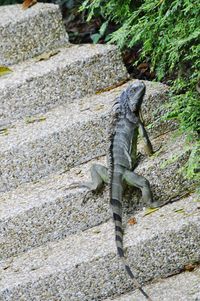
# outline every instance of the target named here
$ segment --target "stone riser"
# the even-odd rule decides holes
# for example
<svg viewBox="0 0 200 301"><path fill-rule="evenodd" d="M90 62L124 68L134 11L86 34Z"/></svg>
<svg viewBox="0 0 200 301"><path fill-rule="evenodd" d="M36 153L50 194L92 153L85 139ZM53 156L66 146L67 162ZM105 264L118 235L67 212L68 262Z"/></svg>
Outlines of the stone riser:
<svg viewBox="0 0 200 301"><path fill-rule="evenodd" d="M108 92L82 99L73 104L55 109L43 116L45 120L41 122L37 122L30 124L22 123L16 124L16 128L8 129L8 134L6 137L0 136L0 170L1 174L0 191L4 191L12 189L25 182L36 181L43 177L47 176L51 173L67 169L68 168L90 160L95 157L105 154L107 147L107 142L109 122L109 113L114 100L128 84ZM162 122L155 111L158 112L157 106L162 111L162 107L166 100L166 88L161 85L146 82L147 88L147 96L144 102L144 119L150 124L154 124L156 128L151 128L150 132L154 135L160 135L172 127L174 123L166 122ZM159 90L155 96L155 90Z"/></svg>
<svg viewBox="0 0 200 301"><path fill-rule="evenodd" d="M4 125L17 119L35 114L47 112L50 109L62 104L71 103L84 96L93 94L98 90L111 86L127 79L127 72L122 62L120 53L114 46L96 45L83 45L81 46L75 45L73 46L61 49L59 53L54 55L48 59L37 62L34 60L17 65L12 67L13 72L3 77L0 81L0 101L1 105L0 112L1 124Z"/></svg>
<svg viewBox="0 0 200 301"><path fill-rule="evenodd" d="M114 241L113 224L109 222L100 226L76 235L71 236L62 241L38 248L18 257L9 259L5 262L1 262L1 271L0 296L2 301L33 300L53 301L54 300L68 300L72 301L83 300L83 301L102 300L114 294L120 294L126 291L134 288L132 283L119 264L119 259L116 255L116 249ZM145 283L150 280L160 277L165 277L171 274L181 271L188 263L200 261L200 252L199 248L200 240L200 220L198 204L194 202L195 198L191 197L167 206L149 216L144 217L142 213L136 216L137 224L130 226L126 229L125 240L125 245L128 262L133 269L136 277L141 283ZM181 207L184 212L182 215L176 211Z"/></svg>
<svg viewBox="0 0 200 301"><path fill-rule="evenodd" d="M200 268L198 267L193 271L189 271L164 279L152 284L148 285L144 288L149 294L153 300L158 301L196 301L200 300ZM138 290L133 293L127 294L117 298L107 299L103 301L142 301L146 301L146 298L142 296ZM187 271L187 266L186 269Z"/></svg>
<svg viewBox="0 0 200 301"><path fill-rule="evenodd" d="M51 49L60 47L68 42L68 37L63 24L60 10L57 5L50 4L36 3L38 4L26 10L22 10L22 5L14 5L0 6L0 14L1 18L0 23L0 65L8 65L29 59L46 51L50 51Z"/></svg>
<svg viewBox="0 0 200 301"><path fill-rule="evenodd" d="M93 162L89 162L62 175L55 175L48 181L42 183L26 185L20 189L5 194L0 198L1 226L2 240L0 250L0 258L8 257L26 251L32 247L39 246L49 241L58 240L70 234L82 231L106 221L110 216L108 191L105 188L104 193L86 195L86 190L69 189L70 183L77 182L86 182L90 175L89 168ZM187 180L180 174L179 169L188 157L188 151L182 151L184 140L179 139L175 148L172 138L166 147L165 143L162 148L163 152L157 157L147 158L140 163L135 171L144 176L150 181L155 201L159 204L163 204L167 201L179 198L182 194L192 190L192 181ZM129 189L124 198L124 208L126 214L134 211L132 210L146 205L141 199L141 194L136 191ZM157 140L153 141L155 146L159 145L161 141ZM176 159L171 162L171 152ZM164 140L169 141L169 137L167 135Z"/></svg>

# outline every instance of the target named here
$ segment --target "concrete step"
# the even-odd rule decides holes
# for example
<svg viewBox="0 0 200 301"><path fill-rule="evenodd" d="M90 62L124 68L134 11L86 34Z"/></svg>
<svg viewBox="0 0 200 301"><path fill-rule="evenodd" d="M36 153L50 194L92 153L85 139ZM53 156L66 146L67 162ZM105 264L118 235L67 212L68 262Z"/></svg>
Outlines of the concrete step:
<svg viewBox="0 0 200 301"><path fill-rule="evenodd" d="M115 294L121 294L129 290L134 289L131 281L126 274L117 257L114 239L114 229L112 221L68 237L62 241L50 243L46 245L32 250L18 257L13 257L1 262L0 277L0 299L8 301L29 300L52 301L63 300L78 301L103 300ZM151 280L177 273L184 269L186 265L200 262L200 215L199 204L196 200L196 196L192 196L166 206L146 217L143 212L136 215L137 224L127 226L125 233L125 248L129 263L134 272L137 279L143 284Z"/></svg>
<svg viewBox="0 0 200 301"><path fill-rule="evenodd" d="M30 58L40 54L45 51L48 51L68 43L68 37L63 24L61 14L58 5L38 3L27 10L23 10L21 5L14 5L0 6L0 65L10 65Z"/></svg>
<svg viewBox="0 0 200 301"><path fill-rule="evenodd" d="M67 172L60 174L54 174L47 179L34 184L32 183L21 185L18 189L5 193L0 196L0 230L1 234L0 253L0 259L7 258L25 251L33 247L39 246L47 242L61 239L68 235L88 229L108 220L110 217L108 190L106 187L98 194L89 192L82 188L70 189L70 184L76 182L84 182L89 181L90 177L89 169L94 162L106 165L104 157L98 159L76 167ZM136 169L136 171L146 177L151 183L154 199L160 204L178 199L182 195L186 194L194 189L192 181L186 180L180 172L180 169L188 157L188 150L183 147L184 143L183 137L170 137L169 134L153 140L153 145L156 147L161 146L160 152L149 158L143 158ZM137 190L129 189L124 197L124 221L136 210L146 205L141 199L141 193Z"/></svg>
<svg viewBox="0 0 200 301"><path fill-rule="evenodd" d="M126 70L122 62L120 53L115 46L109 45L86 45L76 45L60 49L58 53L49 57L49 59L41 59L37 58L10 67L14 71L0 78L0 101L1 105L0 112L1 126L9 122L16 119L47 111L51 108L61 104L72 103L77 99L95 93L96 91L115 84L127 79L128 75Z"/></svg>
<svg viewBox="0 0 200 301"><path fill-rule="evenodd" d="M68 169L68 168L88 161L95 157L105 154L107 147L107 131L109 120L109 115L110 109L115 98L128 85L126 84L111 91L84 98L71 104L59 107L42 116L31 119L25 119L24 121L16 123L12 128L5 129L5 135L0 135L0 172L1 176L0 187L0 192L15 188L22 183L32 181L36 181L43 177L47 176L51 173ZM147 94L144 105L144 117L151 126L154 125L152 130L154 135L158 135L172 128L173 123L160 121L160 115L163 111L162 105L167 101L166 94L167 87L160 84L146 82L147 88Z"/></svg>
<svg viewBox="0 0 200 301"><path fill-rule="evenodd" d="M155 283L145 286L146 292L147 290L154 301L200 301L200 269L199 267L192 271L184 272L166 279L161 280ZM136 291L131 294L127 294L117 298L110 298L103 301L112 301L110 300L117 301L147 301L138 291Z"/></svg>

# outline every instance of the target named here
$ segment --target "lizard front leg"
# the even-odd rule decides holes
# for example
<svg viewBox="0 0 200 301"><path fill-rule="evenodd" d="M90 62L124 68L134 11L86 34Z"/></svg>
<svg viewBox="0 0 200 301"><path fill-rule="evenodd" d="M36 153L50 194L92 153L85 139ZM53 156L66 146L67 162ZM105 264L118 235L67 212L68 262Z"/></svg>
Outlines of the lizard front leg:
<svg viewBox="0 0 200 301"><path fill-rule="evenodd" d="M141 137L143 138L144 142L144 147L145 153L149 156L154 155L152 154L156 153L159 149L160 151L161 145L156 148L158 149L153 150L153 148L147 132L142 122L140 120L139 123L139 132Z"/></svg>
<svg viewBox="0 0 200 301"><path fill-rule="evenodd" d="M149 155L149 156L153 154L154 153L153 148L151 143L147 132L142 122L140 120L139 125L139 133L142 138L143 138L144 142L144 149L147 155Z"/></svg>
<svg viewBox="0 0 200 301"><path fill-rule="evenodd" d="M132 171L126 170L123 175L123 179L129 186L133 186L138 188L140 189L142 193L142 197L144 201L152 207L158 207L157 202L153 201L153 195L151 190L149 181L144 177Z"/></svg>

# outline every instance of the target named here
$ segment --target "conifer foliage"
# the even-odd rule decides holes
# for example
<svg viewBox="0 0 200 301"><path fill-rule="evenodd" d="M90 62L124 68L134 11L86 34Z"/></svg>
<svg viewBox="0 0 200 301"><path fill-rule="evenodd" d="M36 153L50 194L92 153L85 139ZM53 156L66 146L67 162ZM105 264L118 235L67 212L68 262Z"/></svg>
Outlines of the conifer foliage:
<svg viewBox="0 0 200 301"><path fill-rule="evenodd" d="M193 139L195 143L188 162L186 171L188 176L192 178L199 178L200 164L199 160L200 150L199 146L200 126L200 16L200 0L99 0L85 0L82 5L82 9L87 11L89 20L99 13L105 18L106 22L115 22L119 27L105 39L113 43L117 44L121 49L139 44L141 45L140 61L149 61L153 72L155 71L157 80L166 82L171 85L171 108L167 118L176 118L180 123L180 130L188 133L188 137Z"/></svg>

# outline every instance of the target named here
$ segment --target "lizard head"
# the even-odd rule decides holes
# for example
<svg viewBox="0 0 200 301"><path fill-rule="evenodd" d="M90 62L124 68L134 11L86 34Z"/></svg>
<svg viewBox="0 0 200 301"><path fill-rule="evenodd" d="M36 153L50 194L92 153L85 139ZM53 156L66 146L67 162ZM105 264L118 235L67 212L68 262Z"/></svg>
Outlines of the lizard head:
<svg viewBox="0 0 200 301"><path fill-rule="evenodd" d="M143 99L143 97L145 93L146 88L144 83L138 80L129 86L126 91L126 95L129 101L129 105L132 112L137 113L139 113L140 109Z"/></svg>

